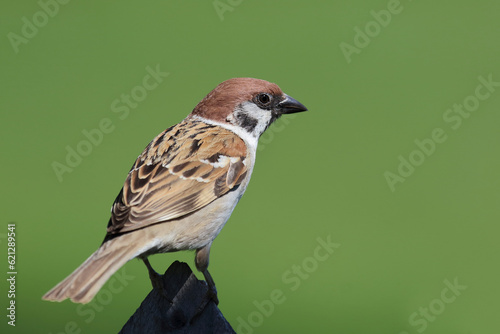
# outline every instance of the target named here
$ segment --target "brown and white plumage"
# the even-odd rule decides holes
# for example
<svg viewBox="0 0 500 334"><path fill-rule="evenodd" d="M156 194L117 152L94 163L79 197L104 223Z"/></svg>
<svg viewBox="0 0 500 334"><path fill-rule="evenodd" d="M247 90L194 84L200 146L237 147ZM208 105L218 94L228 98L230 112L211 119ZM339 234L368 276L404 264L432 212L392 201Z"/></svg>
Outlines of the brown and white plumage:
<svg viewBox="0 0 500 334"><path fill-rule="evenodd" d="M200 121L190 119L166 130L155 138L136 161L128 176L119 199L112 206L112 216L108 229L108 235L132 231L153 224L178 218L196 211L240 185L247 172L245 164L247 157L247 150L244 141L232 132Z"/></svg>
<svg viewBox="0 0 500 334"><path fill-rule="evenodd" d="M204 98L184 121L166 130L153 139L137 159L129 173L123 187L113 205L105 239L100 248L69 276L46 294L43 298L47 300L60 301L69 298L75 302L88 303L111 275L130 259L137 257L144 259L152 274L146 256L157 253L196 249L195 265L204 275L213 291L215 287L207 269L211 244L229 218L234 208L246 189L253 168L258 138L272 122L283 114L307 110L302 104L282 92L277 85L262 80L247 78L236 78L223 82Z"/></svg>

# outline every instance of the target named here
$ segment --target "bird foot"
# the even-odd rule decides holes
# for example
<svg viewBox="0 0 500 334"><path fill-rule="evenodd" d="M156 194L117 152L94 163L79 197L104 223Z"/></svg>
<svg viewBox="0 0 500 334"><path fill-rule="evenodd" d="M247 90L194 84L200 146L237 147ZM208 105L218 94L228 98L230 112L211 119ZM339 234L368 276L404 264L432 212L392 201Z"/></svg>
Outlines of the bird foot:
<svg viewBox="0 0 500 334"><path fill-rule="evenodd" d="M219 302L216 289L215 288L215 287L208 286L208 290L206 294L206 298L207 298L215 302L216 305L220 304L219 303Z"/></svg>
<svg viewBox="0 0 500 334"><path fill-rule="evenodd" d="M173 302L169 297L168 299L166 291L164 288L163 279L163 275L158 274L152 267L147 259L143 259L144 263L146 264L153 289L157 291L157 293L165 299L171 304L173 304Z"/></svg>
<svg viewBox="0 0 500 334"><path fill-rule="evenodd" d="M217 291L209 285L207 284L208 285L208 289L205 295L202 300L201 299L200 305L195 313L195 316L201 314L210 301L213 301L218 306L219 302L217 295Z"/></svg>

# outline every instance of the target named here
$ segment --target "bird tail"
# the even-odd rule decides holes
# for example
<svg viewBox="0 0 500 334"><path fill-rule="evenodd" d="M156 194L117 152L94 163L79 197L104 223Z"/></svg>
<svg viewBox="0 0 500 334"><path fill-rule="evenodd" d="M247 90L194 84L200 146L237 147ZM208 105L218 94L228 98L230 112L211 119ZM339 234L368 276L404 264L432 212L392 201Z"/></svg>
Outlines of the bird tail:
<svg viewBox="0 0 500 334"><path fill-rule="evenodd" d="M100 289L115 272L128 261L137 256L141 247L135 243L131 243L126 240L131 234L127 234L102 243L100 248L96 251L81 265L71 274L42 297L44 300L55 301L62 301L69 297L74 302L84 304L90 302Z"/></svg>

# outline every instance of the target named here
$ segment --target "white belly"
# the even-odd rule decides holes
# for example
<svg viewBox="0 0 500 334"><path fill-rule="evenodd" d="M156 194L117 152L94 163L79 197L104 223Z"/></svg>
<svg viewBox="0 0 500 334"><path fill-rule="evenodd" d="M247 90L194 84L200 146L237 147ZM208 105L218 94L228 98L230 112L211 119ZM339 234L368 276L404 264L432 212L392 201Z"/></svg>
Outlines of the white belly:
<svg viewBox="0 0 500 334"><path fill-rule="evenodd" d="M251 174L251 169L245 179L236 190L232 191L210 203L210 204L194 213L182 218L152 225L144 229L145 237L152 242L142 249L137 255L146 255L183 250L194 250L202 248L213 241L220 232L232 213L234 209L247 187Z"/></svg>

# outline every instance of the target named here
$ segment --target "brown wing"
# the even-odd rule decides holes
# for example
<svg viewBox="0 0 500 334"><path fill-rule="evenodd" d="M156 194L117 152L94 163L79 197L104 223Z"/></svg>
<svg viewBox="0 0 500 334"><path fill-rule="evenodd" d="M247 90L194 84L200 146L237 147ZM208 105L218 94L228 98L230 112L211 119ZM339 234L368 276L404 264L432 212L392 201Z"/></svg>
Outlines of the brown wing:
<svg viewBox="0 0 500 334"><path fill-rule="evenodd" d="M178 218L198 210L237 187L241 182L246 174L247 169L245 165L246 147L243 140L230 131L223 128L198 121L188 120L166 130L155 138L138 158L130 171L123 187L112 208L112 215L108 228L108 235L131 231L152 224Z"/></svg>

